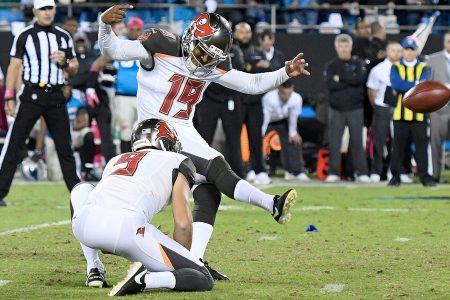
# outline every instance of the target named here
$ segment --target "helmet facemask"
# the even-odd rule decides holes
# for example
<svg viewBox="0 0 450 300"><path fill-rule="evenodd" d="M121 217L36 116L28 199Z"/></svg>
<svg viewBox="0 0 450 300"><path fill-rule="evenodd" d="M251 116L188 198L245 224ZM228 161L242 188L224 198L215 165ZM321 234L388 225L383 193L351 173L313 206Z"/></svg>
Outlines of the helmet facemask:
<svg viewBox="0 0 450 300"><path fill-rule="evenodd" d="M194 20L189 28L185 30L182 39L182 52L184 61L187 68L192 75L199 77L203 77L209 75L219 64L227 59L229 49L231 46L231 33L229 34L227 46L223 50L216 46L215 41L217 37L213 36L218 32L209 27L212 31L207 35L194 34L194 33L202 30L198 29L199 26L205 26L205 22L209 22L209 14L203 13Z"/></svg>

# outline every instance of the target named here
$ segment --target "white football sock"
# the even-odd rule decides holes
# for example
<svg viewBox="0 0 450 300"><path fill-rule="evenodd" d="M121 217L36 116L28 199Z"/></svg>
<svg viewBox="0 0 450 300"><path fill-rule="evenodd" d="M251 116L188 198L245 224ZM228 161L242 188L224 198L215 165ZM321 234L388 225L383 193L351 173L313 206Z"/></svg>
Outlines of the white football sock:
<svg viewBox="0 0 450 300"><path fill-rule="evenodd" d="M234 191L234 198L239 201L246 202L264 209L271 213L273 212L273 206L274 202L273 200L274 196L261 191L244 180L240 180L237 184Z"/></svg>
<svg viewBox="0 0 450 300"><path fill-rule="evenodd" d="M104 268L102 263L101 262L98 254L98 250L96 249L91 248L81 243L80 244L87 263L87 273L89 274L90 269L94 268L98 268L100 272L104 272Z"/></svg>
<svg viewBox="0 0 450 300"><path fill-rule="evenodd" d="M176 281L175 277L172 272L150 272L145 275L145 279L146 289L159 288L167 288L172 289L175 287Z"/></svg>
<svg viewBox="0 0 450 300"><path fill-rule="evenodd" d="M213 226L207 223L201 222L193 222L193 229L192 242L190 251L194 257L203 259L204 254L208 243L211 237L213 230Z"/></svg>

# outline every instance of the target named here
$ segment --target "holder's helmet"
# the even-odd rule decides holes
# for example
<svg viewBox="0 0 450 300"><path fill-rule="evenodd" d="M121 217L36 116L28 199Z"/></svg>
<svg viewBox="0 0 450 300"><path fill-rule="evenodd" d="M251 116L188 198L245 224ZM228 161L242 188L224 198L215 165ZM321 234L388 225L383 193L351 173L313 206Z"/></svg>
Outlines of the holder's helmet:
<svg viewBox="0 0 450 300"><path fill-rule="evenodd" d="M146 148L152 148L165 151L180 152L182 148L175 130L172 126L165 121L157 119L147 119L137 124L134 128L132 134L131 141L132 147L132 151L135 151Z"/></svg>

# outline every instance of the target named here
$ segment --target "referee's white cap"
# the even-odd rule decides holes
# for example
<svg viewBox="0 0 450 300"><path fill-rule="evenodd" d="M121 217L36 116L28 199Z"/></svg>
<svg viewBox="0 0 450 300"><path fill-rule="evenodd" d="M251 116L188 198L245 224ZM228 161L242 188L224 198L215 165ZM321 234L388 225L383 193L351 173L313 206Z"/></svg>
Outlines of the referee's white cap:
<svg viewBox="0 0 450 300"><path fill-rule="evenodd" d="M38 9L49 6L56 6L55 1L53 0L34 0L34 8L37 9Z"/></svg>

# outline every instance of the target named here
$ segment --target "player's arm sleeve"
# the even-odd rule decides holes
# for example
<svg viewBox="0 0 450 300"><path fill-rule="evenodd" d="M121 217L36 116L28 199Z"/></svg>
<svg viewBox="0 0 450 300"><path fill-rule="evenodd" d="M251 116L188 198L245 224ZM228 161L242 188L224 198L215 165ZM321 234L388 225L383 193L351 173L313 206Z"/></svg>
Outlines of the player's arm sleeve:
<svg viewBox="0 0 450 300"><path fill-rule="evenodd" d="M403 80L400 76L398 69L396 65L392 65L390 75L391 86L393 89L399 92L405 92L414 87L416 83L411 81Z"/></svg>
<svg viewBox="0 0 450 300"><path fill-rule="evenodd" d="M247 94L261 94L269 91L276 88L289 79L289 78L284 67L276 71L264 73L255 74L251 74L240 71L233 69L227 72L223 75L214 81L225 87Z"/></svg>
<svg viewBox="0 0 450 300"><path fill-rule="evenodd" d="M132 41L119 39L112 30L111 26L104 23L100 19L99 23L98 42L102 54L110 57L115 60L140 60L145 59L149 57L148 53L140 41L136 40Z"/></svg>
<svg viewBox="0 0 450 300"><path fill-rule="evenodd" d="M66 59L72 59L76 57L75 49L73 39L69 36L67 36L67 48L65 52L66 56Z"/></svg>
<svg viewBox="0 0 450 300"><path fill-rule="evenodd" d="M195 182L195 177L196 169L191 159L187 158L182 161L177 169L174 169L173 176L173 182L175 183L179 173L180 173L185 177L191 189Z"/></svg>
<svg viewBox="0 0 450 300"><path fill-rule="evenodd" d="M296 98L298 99L293 107L290 111L289 113L288 128L289 135L290 137L294 136L299 133L298 132L297 129L298 117L300 113L302 106L302 101L301 96L300 98Z"/></svg>
<svg viewBox="0 0 450 300"><path fill-rule="evenodd" d="M27 34L23 33L23 32L15 36L12 47L11 46L10 56L13 57L20 59L23 59L23 57L25 49L25 44L27 36Z"/></svg>

